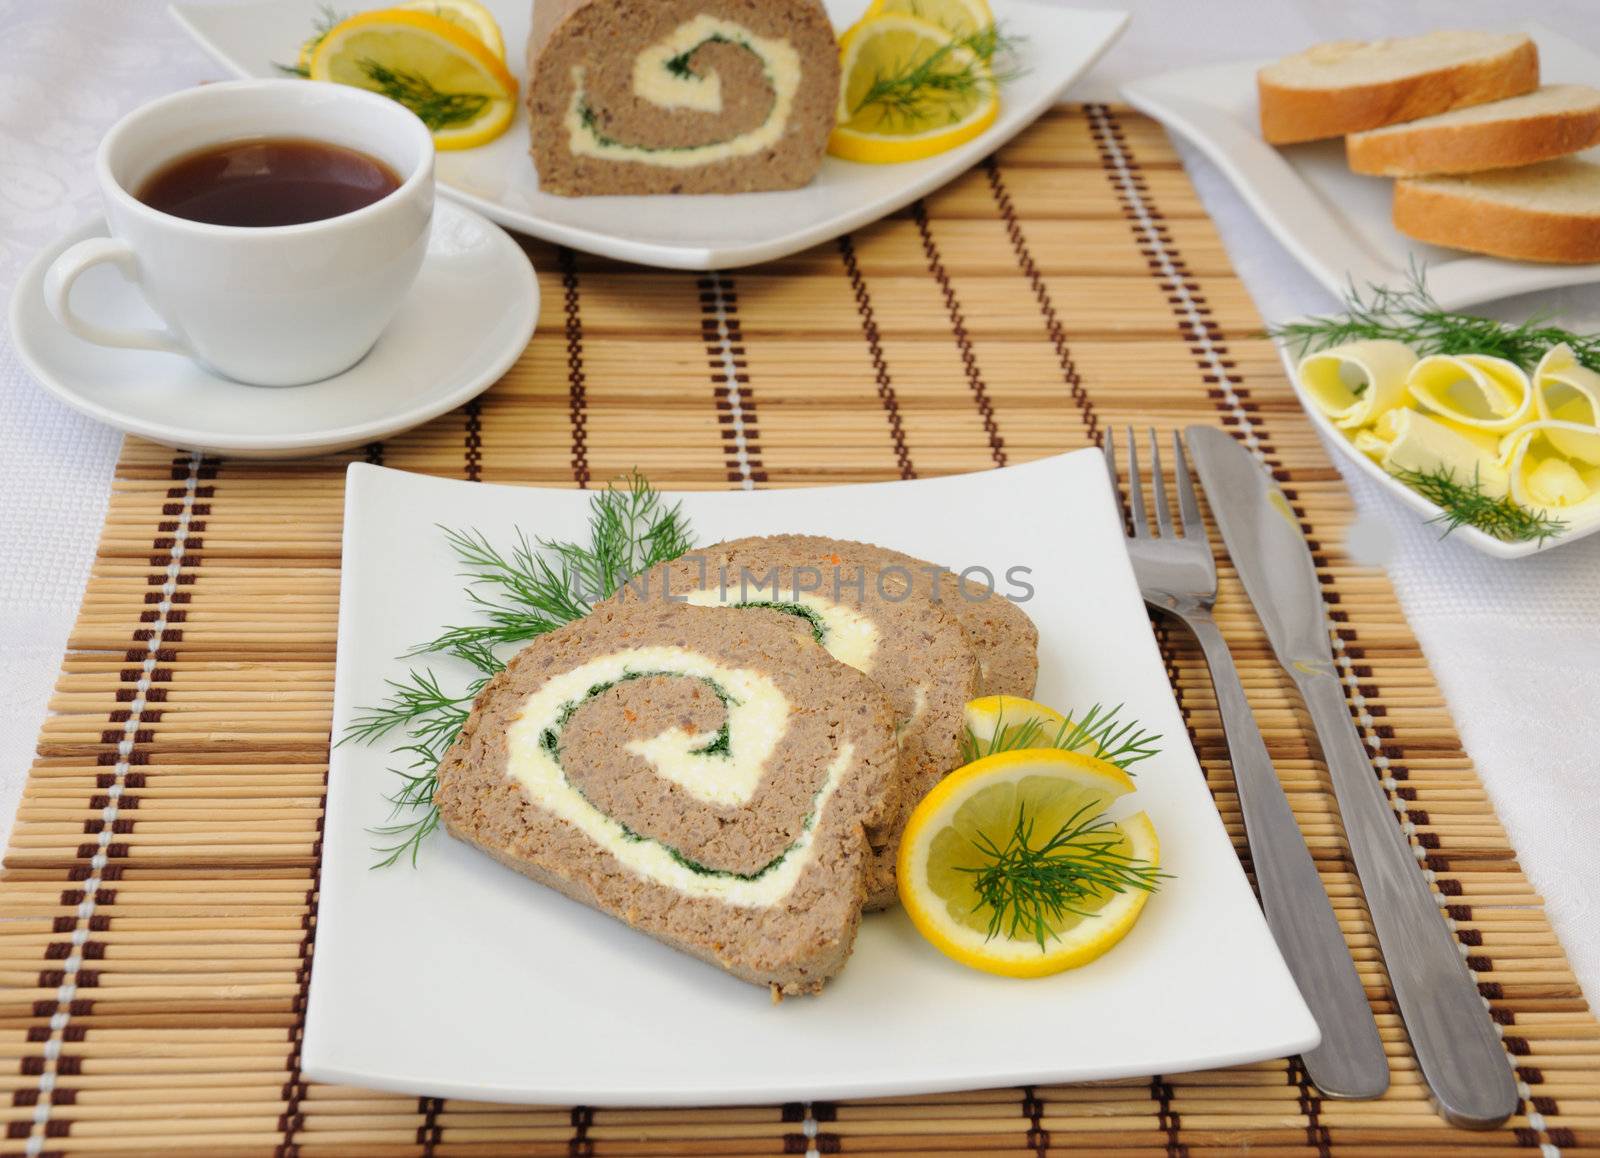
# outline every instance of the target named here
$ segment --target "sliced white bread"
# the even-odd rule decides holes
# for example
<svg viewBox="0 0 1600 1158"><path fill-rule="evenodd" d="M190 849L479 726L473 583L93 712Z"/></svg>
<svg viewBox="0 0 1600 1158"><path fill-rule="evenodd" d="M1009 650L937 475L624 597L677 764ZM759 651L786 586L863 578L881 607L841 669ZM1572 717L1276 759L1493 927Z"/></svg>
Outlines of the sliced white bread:
<svg viewBox="0 0 1600 1158"><path fill-rule="evenodd" d="M1397 180L1393 205L1393 222L1400 231L1423 242L1518 260L1569 264L1600 262L1600 165L1572 158L1563 158L1525 167L1464 176L1438 176Z"/></svg>
<svg viewBox="0 0 1600 1158"><path fill-rule="evenodd" d="M1468 173L1522 166L1573 154L1600 143L1600 90L1580 85L1553 85L1516 97L1452 111L1415 121L1350 135L1346 141L1348 162L1353 172L1394 177Z"/></svg>
<svg viewBox="0 0 1600 1158"><path fill-rule="evenodd" d="M1334 137L1416 119L1530 92L1540 83L1537 48L1527 35L1457 30L1371 42L1345 41L1320 44L1260 70L1257 75L1261 131L1270 144L1286 144Z"/></svg>

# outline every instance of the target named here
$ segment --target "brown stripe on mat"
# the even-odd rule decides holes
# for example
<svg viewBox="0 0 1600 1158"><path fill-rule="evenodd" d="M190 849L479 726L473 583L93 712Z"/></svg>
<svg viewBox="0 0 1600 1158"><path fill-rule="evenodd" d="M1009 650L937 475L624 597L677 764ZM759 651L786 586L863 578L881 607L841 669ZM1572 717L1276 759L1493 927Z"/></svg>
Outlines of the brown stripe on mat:
<svg viewBox="0 0 1600 1158"><path fill-rule="evenodd" d="M1165 218L1155 204L1141 167L1128 148L1125 134L1116 115L1104 104L1084 105L1104 171L1112 185L1149 268L1171 308L1180 335L1189 346L1210 398L1225 405L1227 417L1239 425L1244 445L1266 457L1272 447L1262 441L1248 414L1255 408L1242 388L1212 309L1177 248Z"/></svg>
<svg viewBox="0 0 1600 1158"><path fill-rule="evenodd" d="M733 280L721 271L712 271L698 280L702 317L701 324L713 389L713 396L723 440L728 481L747 489L768 480L762 464L755 399L750 388L748 367L737 310L737 293Z"/></svg>
<svg viewBox="0 0 1600 1158"><path fill-rule="evenodd" d="M1028 1125L1025 1144L1032 1149L1037 1158L1046 1158L1050 1149L1050 1133L1041 1125L1045 1106L1037 1096L1034 1086L1023 1087L1021 1112Z"/></svg>
<svg viewBox="0 0 1600 1158"><path fill-rule="evenodd" d="M1052 299L1048 286L1032 254L997 160L992 154L983 164L988 183L1020 270L1029 283L1062 374L1063 381L1080 413L1088 438L1097 446L1103 444L1103 434L1099 428L1092 404L1070 350L1066 333Z"/></svg>
<svg viewBox="0 0 1600 1158"><path fill-rule="evenodd" d="M1331 1158L1331 1137L1326 1127L1319 1123L1321 1096L1310 1081L1307 1071L1299 1058L1290 1058L1287 1063L1288 1067L1287 1081L1296 1088L1300 1112L1307 1120L1307 1143L1315 1148L1319 1158Z"/></svg>
<svg viewBox="0 0 1600 1158"><path fill-rule="evenodd" d="M422 1116L422 1122L417 1131L417 1140L421 1147L421 1158L433 1158L442 1139L442 1131L438 1119L443 1107L443 1099L424 1096L418 1099L418 1111Z"/></svg>
<svg viewBox="0 0 1600 1158"><path fill-rule="evenodd" d="M462 407L465 427L463 440L464 460L464 477L469 481L481 481L482 455L482 398L474 398Z"/></svg>
<svg viewBox="0 0 1600 1158"><path fill-rule="evenodd" d="M873 368L878 397L884 411L900 476L904 480L917 477L911 460L897 398L883 350L870 292L860 269L852 237L846 233L839 238L837 244L860 319L863 339L867 345Z"/></svg>
<svg viewBox="0 0 1600 1158"><path fill-rule="evenodd" d="M1166 1152L1169 1158L1187 1158L1188 1148L1180 1139L1181 1122L1179 1116L1172 1108L1173 1088L1161 1075L1154 1075L1149 1081L1149 1094L1156 1102L1158 1127L1166 1134Z"/></svg>
<svg viewBox="0 0 1600 1158"><path fill-rule="evenodd" d="M595 1153L595 1142L589 1135L589 1131L594 1121L594 1112L589 1106L572 1106L569 1117L573 1136L567 1141L567 1155L571 1158L591 1158Z"/></svg>
<svg viewBox="0 0 1600 1158"><path fill-rule="evenodd" d="M574 479L579 488L587 488L590 477L587 450L587 393L584 363L583 336L577 266L573 251L561 246L558 256L563 292L563 306L569 388L569 417L572 428L571 464Z"/></svg>
<svg viewBox="0 0 1600 1158"><path fill-rule="evenodd" d="M916 224L929 272L938 284L948 315L951 333L959 350L966 379L986 436L994 466L1007 466L1008 458L996 423L994 411L983 376L978 364L959 299L952 284L930 225L925 203L920 199L912 205L912 215Z"/></svg>

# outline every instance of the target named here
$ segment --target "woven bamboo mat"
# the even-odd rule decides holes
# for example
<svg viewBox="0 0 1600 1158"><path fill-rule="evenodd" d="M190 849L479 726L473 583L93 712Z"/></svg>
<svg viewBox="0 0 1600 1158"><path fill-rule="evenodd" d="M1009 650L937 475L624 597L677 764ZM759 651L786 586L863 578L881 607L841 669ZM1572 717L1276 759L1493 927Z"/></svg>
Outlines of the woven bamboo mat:
<svg viewBox="0 0 1600 1158"><path fill-rule="evenodd" d="M419 430L351 455L294 463L220 461L127 442L97 559L0 880L6 1154L672 1155L1094 1153L1417 1154L1504 1149L1600 1154L1600 1030L1456 736L1438 691L1384 576L1340 554L1350 503L1282 376L1253 308L1160 128L1121 108L1093 105L1057 111L996 157L920 205L845 240L763 268L704 275L631 269L534 244L545 304L539 335L519 364L482 399ZM661 487L781 486L920 476L988 468L1086 445L1128 422L1166 427L1214 421L1261 450L1312 537L1357 717L1399 816L1446 905L1523 1087L1522 1110L1505 1129L1476 1135L1449 1129L1432 1113L1389 999L1315 742L1224 562L1221 616L1270 747L1364 976L1395 1070L1392 1092L1377 1103L1322 1102L1294 1060L1132 1081L861 1102L699 1110L530 1109L381 1094L305 1082L296 1061L313 944L336 618L343 467L351 459L482 481L585 486L640 468ZM1216 708L1196 649L1158 627L1187 724L1236 843L1245 851Z"/></svg>

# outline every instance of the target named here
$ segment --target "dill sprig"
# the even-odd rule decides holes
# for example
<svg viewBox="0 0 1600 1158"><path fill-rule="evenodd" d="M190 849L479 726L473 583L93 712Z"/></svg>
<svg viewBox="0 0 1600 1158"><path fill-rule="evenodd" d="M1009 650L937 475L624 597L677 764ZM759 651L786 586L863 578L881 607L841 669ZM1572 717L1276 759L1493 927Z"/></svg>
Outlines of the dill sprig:
<svg viewBox="0 0 1600 1158"><path fill-rule="evenodd" d="M385 681L391 692L380 705L360 709L340 742L370 743L399 729L415 744L435 745L441 738L451 742L470 711L466 706L481 688L470 688L466 694L453 696L443 690L437 678L430 669L413 671L402 681Z"/></svg>
<svg viewBox="0 0 1600 1158"><path fill-rule="evenodd" d="M469 596L485 622L452 627L409 653L451 652L471 660L472 649L524 642L588 614L594 603L612 596L628 578L684 554L693 544L692 533L679 505L668 506L640 475L634 474L623 488L610 487L592 497L587 542L579 543L528 538L520 529L509 552L500 551L479 532L441 528L463 566L463 577L469 581Z"/></svg>
<svg viewBox="0 0 1600 1158"><path fill-rule="evenodd" d="M1443 538L1461 526L1472 526L1497 539L1507 542L1542 541L1561 535L1567 524L1542 509L1534 510L1520 506L1508 496L1493 496L1485 492L1476 471L1470 482L1456 478L1453 467L1439 467L1428 471L1402 470L1395 472L1395 477L1440 508L1440 513L1428 521L1444 525Z"/></svg>
<svg viewBox="0 0 1600 1158"><path fill-rule="evenodd" d="M1069 717L1051 734L1042 720L1031 716L1014 724L1005 724L1003 711L992 736L981 740L970 727L966 728L961 740L962 760L968 763L993 753L1022 749L1054 748L1070 751L1084 751L1128 771L1131 765L1158 754L1160 735L1146 730L1136 721L1119 719L1124 704L1108 709L1097 703L1080 717Z"/></svg>
<svg viewBox="0 0 1600 1158"><path fill-rule="evenodd" d="M464 568L462 575L468 582L467 595L486 622L450 627L434 639L414 648L408 655L445 652L470 659L495 645L524 642L587 614L591 606L577 594L569 574L548 556L541 554L520 528L510 552L503 552L478 531L440 528Z"/></svg>
<svg viewBox="0 0 1600 1158"><path fill-rule="evenodd" d="M402 781L399 790L385 798L392 804L391 823L371 830L376 835L394 838L393 842L373 849L383 855L375 867L385 867L408 855L414 865L424 839L438 827L439 817L431 802L437 786L437 768L468 718L473 699L502 664L490 652L456 652L484 673L469 683L462 695L454 696L445 691L432 670L412 671L403 681L386 681L391 694L379 705L361 710L339 742L371 742L399 730L406 742L394 748L394 754L411 756L408 767L388 770ZM400 817L416 809L425 809L420 816L404 820Z"/></svg>
<svg viewBox="0 0 1600 1158"><path fill-rule="evenodd" d="M1059 939L1058 928L1067 917L1093 918L1094 912L1086 904L1134 889L1153 892L1166 875L1150 863L1122 851L1123 837L1117 825L1085 804L1044 841L1035 844L1035 821L1024 806L1019 808L1016 825L1003 847L981 831L971 842L987 863L977 867L961 866L958 870L971 874L978 899L972 912L988 911L987 937L1035 941L1043 953L1049 940Z"/></svg>
<svg viewBox="0 0 1600 1158"><path fill-rule="evenodd" d="M388 67L373 59L363 58L357 64L373 83L379 93L411 109L432 132L452 125L470 122L478 116L491 98L486 94L442 92L421 75Z"/></svg>
<svg viewBox="0 0 1600 1158"><path fill-rule="evenodd" d="M597 495L592 503L587 546L541 541L542 546L553 553L576 582L579 590L598 600L612 597L629 577L681 556L693 546L693 538L680 505L668 506L637 472L625 488L611 488Z"/></svg>
<svg viewBox="0 0 1600 1158"><path fill-rule="evenodd" d="M852 117L874 108L883 122L919 126L942 117L960 120L970 99L987 95L1019 74L1017 69L1004 64L1013 57L1019 40L1003 34L994 23L968 34L948 41L920 60L899 62L893 70L879 73L850 111Z"/></svg>
<svg viewBox="0 0 1600 1158"><path fill-rule="evenodd" d="M1299 355L1359 340L1393 339L1411 346L1419 355L1476 353L1503 358L1530 370L1553 345L1567 343L1580 363L1600 372L1600 333L1580 334L1549 323L1550 314L1536 314L1518 325L1440 308L1428 291L1422 268L1412 265L1407 286L1398 290L1370 284L1365 294L1353 286L1346 292L1345 313L1288 323L1268 330L1271 336L1287 340Z"/></svg>
<svg viewBox="0 0 1600 1158"><path fill-rule="evenodd" d="M391 843L374 845L373 851L382 857L372 867L388 867L407 857L415 867L423 843L440 825L440 814L431 802L438 785L436 773L430 770L414 771L391 769L402 781L402 787L395 793L386 797L393 805L390 823L369 829L373 835L392 839ZM420 808L426 810L418 817L407 820L398 819L403 813Z"/></svg>
<svg viewBox="0 0 1600 1158"><path fill-rule="evenodd" d="M518 529L514 546L504 552L478 531L440 528L461 563L474 606L486 622L451 628L407 655L438 654L459 660L477 673L457 695L448 690L430 668L411 670L403 680L387 681L389 695L377 706L360 709L340 741L369 743L397 734L403 739L393 754L411 758L405 767L389 769L401 784L387 799L393 806L390 823L370 830L388 841L373 848L381 857L373 867L386 867L408 857L414 865L423 843L440 826L439 814L433 803L439 765L467 721L474 698L505 665L495 650L499 645L520 643L589 614L594 602L610 597L632 575L677 557L694 545L691 530L679 504L669 505L636 473L623 488L611 487L592 496L587 543L531 539Z"/></svg>
<svg viewBox="0 0 1600 1158"><path fill-rule="evenodd" d="M319 15L313 25L313 35L302 44L297 62L291 65L275 63L274 67L287 75L309 78L309 71L300 61L309 60L311 55L333 28L347 18L345 14L335 11L331 6L324 4L319 8Z"/></svg>

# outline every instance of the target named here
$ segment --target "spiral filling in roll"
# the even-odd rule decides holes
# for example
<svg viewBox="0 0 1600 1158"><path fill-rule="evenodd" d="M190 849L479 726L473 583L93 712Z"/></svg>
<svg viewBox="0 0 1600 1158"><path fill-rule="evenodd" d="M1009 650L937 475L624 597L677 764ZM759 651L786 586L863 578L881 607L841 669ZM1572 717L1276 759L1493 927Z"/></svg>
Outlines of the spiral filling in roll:
<svg viewBox="0 0 1600 1158"><path fill-rule="evenodd" d="M536 8L530 50L529 102L534 156L543 190L567 195L681 192L732 192L793 187L807 183L819 168L831 124L838 77L836 49L826 15L814 0L769 0L764 4L707 3L703 0L542 0Z"/></svg>
<svg viewBox="0 0 1600 1158"><path fill-rule="evenodd" d="M535 639L487 684L439 771L435 801L445 831L536 880L745 979L788 992L813 992L844 963L854 939L873 861L867 830L883 822L899 754L891 705L876 682L829 656L803 621L787 614L661 603L630 606L600 604L590 615Z"/></svg>

